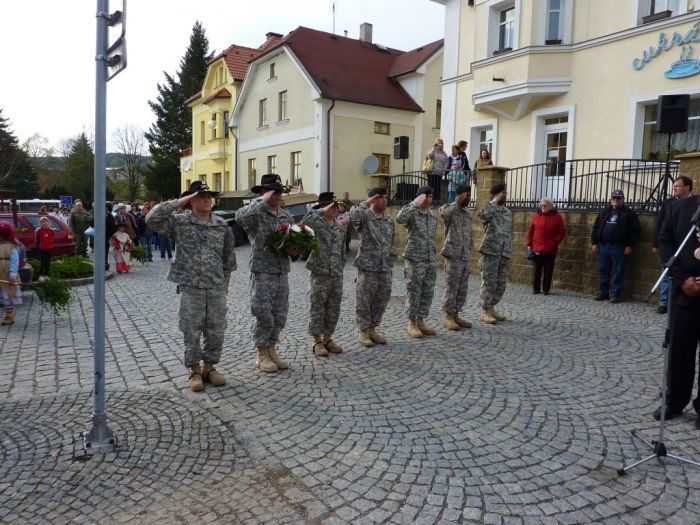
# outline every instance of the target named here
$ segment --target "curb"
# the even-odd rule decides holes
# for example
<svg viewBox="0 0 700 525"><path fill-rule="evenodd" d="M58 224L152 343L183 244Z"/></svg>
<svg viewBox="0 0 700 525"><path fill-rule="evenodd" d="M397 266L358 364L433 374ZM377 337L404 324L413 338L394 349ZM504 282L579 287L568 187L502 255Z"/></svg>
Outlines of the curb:
<svg viewBox="0 0 700 525"><path fill-rule="evenodd" d="M63 279L70 287L74 287L81 286L94 283L94 276L89 277L80 278L72 279ZM22 291L33 290L37 281L30 283L22 283L21 288ZM115 275L115 272L111 271L105 272L105 281L112 279Z"/></svg>

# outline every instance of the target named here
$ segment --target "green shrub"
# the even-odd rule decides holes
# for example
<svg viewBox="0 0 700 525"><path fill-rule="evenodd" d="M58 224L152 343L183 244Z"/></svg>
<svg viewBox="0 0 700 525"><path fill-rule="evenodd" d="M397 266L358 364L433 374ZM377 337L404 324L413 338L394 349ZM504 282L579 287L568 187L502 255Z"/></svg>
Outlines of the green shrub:
<svg viewBox="0 0 700 525"><path fill-rule="evenodd" d="M148 263L145 250L142 246L134 246L131 251L130 254L133 259L139 262L144 265Z"/></svg>
<svg viewBox="0 0 700 525"><path fill-rule="evenodd" d="M39 299L44 307L51 307L56 315L62 310L66 310L72 299L70 287L64 280L54 278L50 278L43 281L38 282L34 285L34 289Z"/></svg>
<svg viewBox="0 0 700 525"><path fill-rule="evenodd" d="M93 275L94 267L92 263L89 259L79 256L61 256L59 257L53 257L51 260L49 273L50 277L58 279L70 279L86 277Z"/></svg>
<svg viewBox="0 0 700 525"><path fill-rule="evenodd" d="M33 281L37 280L39 276L40 266L40 262L38 259L32 258L33 259L28 259L28 261L31 266L33 270L32 279Z"/></svg>

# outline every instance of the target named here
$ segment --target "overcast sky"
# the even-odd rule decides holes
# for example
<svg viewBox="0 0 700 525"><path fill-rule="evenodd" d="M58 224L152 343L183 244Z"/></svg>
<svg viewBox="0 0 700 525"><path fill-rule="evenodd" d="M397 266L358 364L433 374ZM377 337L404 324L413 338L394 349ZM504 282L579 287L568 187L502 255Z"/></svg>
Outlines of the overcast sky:
<svg viewBox="0 0 700 525"><path fill-rule="evenodd" d="M0 108L4 117L10 119L10 127L21 141L37 132L47 137L53 146L84 131L91 134L94 128L95 52L95 0L10 0L2 2L3 27L0 31ZM234 43L257 48L264 40L267 31L285 34L299 26L332 32L332 0L129 0L127 6L128 67L108 83L107 95L108 105L107 133L108 151L113 130L128 123L147 130L154 118L147 102L157 97L156 85L164 80L163 71L174 74L189 42L192 27L196 20L202 21L212 51L219 52ZM361 22L373 23L373 41L398 49L408 50L444 37L444 6L429 0L336 0L335 29L339 35L346 29L350 38L357 38ZM121 5L121 0L111 0L110 11Z"/></svg>

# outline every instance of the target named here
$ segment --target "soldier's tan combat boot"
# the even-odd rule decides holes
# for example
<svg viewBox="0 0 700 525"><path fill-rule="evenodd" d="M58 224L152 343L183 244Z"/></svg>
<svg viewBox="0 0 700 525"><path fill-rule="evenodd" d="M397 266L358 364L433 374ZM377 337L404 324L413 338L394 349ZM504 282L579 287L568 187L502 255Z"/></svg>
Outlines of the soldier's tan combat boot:
<svg viewBox="0 0 700 525"><path fill-rule="evenodd" d="M363 346L367 347L371 347L375 345L375 344L369 335L369 331L367 330L359 330L358 335L358 342Z"/></svg>
<svg viewBox="0 0 700 525"><path fill-rule="evenodd" d="M437 331L432 327L426 324L423 318L418 318L416 322L417 325L420 331L421 331L423 335L428 335L432 336L437 335Z"/></svg>
<svg viewBox="0 0 700 525"><path fill-rule="evenodd" d="M465 328L472 328L473 324L470 322L464 319L460 318L458 312L454 312L453 314L453 318L460 327Z"/></svg>
<svg viewBox="0 0 700 525"><path fill-rule="evenodd" d="M480 318L484 323L489 324L495 324L497 323L497 319L492 316L490 312L491 309L482 308L481 310L481 314Z"/></svg>
<svg viewBox="0 0 700 525"><path fill-rule="evenodd" d="M377 332L376 327L370 327L369 331L368 332L370 338L374 343L379 344L387 344L387 340L384 336Z"/></svg>
<svg viewBox="0 0 700 525"><path fill-rule="evenodd" d="M443 324L446 329L455 331L460 329L461 327L455 319L456 312L446 312L443 320Z"/></svg>
<svg viewBox="0 0 700 525"><path fill-rule="evenodd" d="M277 354L274 343L268 344L268 354L271 361L276 365L279 370L284 370L289 368L288 362L284 360Z"/></svg>
<svg viewBox="0 0 700 525"><path fill-rule="evenodd" d="M324 343L322 336L314 336L313 353L317 356L324 357L328 357L328 351Z"/></svg>
<svg viewBox="0 0 700 525"><path fill-rule="evenodd" d="M204 363L201 369L201 374L203 381L207 382L217 387L222 386L226 384L226 380L224 376L215 369L213 363Z"/></svg>
<svg viewBox="0 0 700 525"><path fill-rule="evenodd" d="M268 352L268 347L256 347L256 364L263 372L273 373L278 371L277 365L271 360Z"/></svg>
<svg viewBox="0 0 700 525"><path fill-rule="evenodd" d="M419 328L417 324L417 321L413 320L409 320L409 322L407 328L407 332L410 337L415 338L421 338L423 337L423 333Z"/></svg>
<svg viewBox="0 0 700 525"><path fill-rule="evenodd" d="M190 367L189 384L189 388L194 392L199 392L204 389L204 385L201 373L201 367L199 363L195 364Z"/></svg>
<svg viewBox="0 0 700 525"><path fill-rule="evenodd" d="M507 320L506 316L503 315L496 312L494 307L491 307L489 312L493 318L494 317L499 322Z"/></svg>
<svg viewBox="0 0 700 525"><path fill-rule="evenodd" d="M341 353L343 352L343 348L337 344L328 336L324 336L323 338L323 342L328 352L335 353Z"/></svg>

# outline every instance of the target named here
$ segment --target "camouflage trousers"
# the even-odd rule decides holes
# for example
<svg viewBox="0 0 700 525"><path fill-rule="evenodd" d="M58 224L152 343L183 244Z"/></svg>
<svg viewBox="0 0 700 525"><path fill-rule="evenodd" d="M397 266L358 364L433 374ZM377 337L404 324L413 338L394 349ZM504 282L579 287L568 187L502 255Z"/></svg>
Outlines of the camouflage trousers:
<svg viewBox="0 0 700 525"><path fill-rule="evenodd" d="M469 260L445 258L445 287L444 298L442 308L444 312L460 312L465 304L467 296L470 268L470 264Z"/></svg>
<svg viewBox="0 0 700 525"><path fill-rule="evenodd" d="M179 325L184 337L185 354L184 356L185 366L189 368L203 360L208 363L215 363L219 362L222 350L226 325L227 306L225 288L214 288L206 289L179 285L180 292ZM203 350L199 342L203 335Z"/></svg>
<svg viewBox="0 0 700 525"><path fill-rule="evenodd" d="M76 246L76 254L78 255L87 256L88 239L83 232L77 232L73 234L73 235Z"/></svg>
<svg viewBox="0 0 700 525"><path fill-rule="evenodd" d="M427 317L433 300L437 271L435 262L428 262L405 260L404 274L406 279L407 299L405 310L408 316L409 320L414 320Z"/></svg>
<svg viewBox="0 0 700 525"><path fill-rule="evenodd" d="M480 291L480 305L484 308L489 308L498 304L502 298L505 292L511 260L504 257L491 255L481 254L479 261L479 265L482 281Z"/></svg>
<svg viewBox="0 0 700 525"><path fill-rule="evenodd" d="M392 272L367 272L359 270L356 281L356 313L358 328L361 330L366 330L380 325L382 320L383 315L391 295L392 279Z"/></svg>
<svg viewBox="0 0 700 525"><path fill-rule="evenodd" d="M335 331L339 317L343 291L343 281L342 277L336 277L311 273L310 278L309 291L310 313L308 329L310 335L315 337L324 335L329 337L333 335Z"/></svg>
<svg viewBox="0 0 700 525"><path fill-rule="evenodd" d="M279 340L279 335L286 323L288 311L288 303L289 289L287 273L274 274L270 273L251 272L250 278L251 286L251 312L255 319L253 327L253 338L256 347L263 347L269 344L276 344Z"/></svg>

